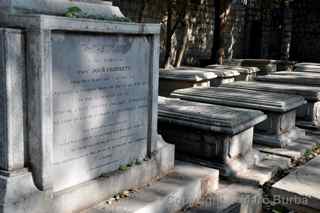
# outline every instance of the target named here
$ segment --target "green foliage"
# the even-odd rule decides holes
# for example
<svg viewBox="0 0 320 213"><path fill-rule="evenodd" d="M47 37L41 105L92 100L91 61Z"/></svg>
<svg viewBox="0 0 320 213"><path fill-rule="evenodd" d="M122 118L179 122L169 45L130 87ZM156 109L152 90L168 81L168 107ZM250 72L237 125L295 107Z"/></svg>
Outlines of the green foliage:
<svg viewBox="0 0 320 213"><path fill-rule="evenodd" d="M312 150L306 150L304 154L305 159L306 158L308 158L313 154Z"/></svg>
<svg viewBox="0 0 320 213"><path fill-rule="evenodd" d="M137 159L135 163L137 165L141 165L143 163L141 161Z"/></svg>
<svg viewBox="0 0 320 213"><path fill-rule="evenodd" d="M129 18L125 17L120 17L114 16L110 17L101 15L94 15L88 14L84 12L78 7L70 7L64 15L67 17L72 18L82 18L91 19L102 20L109 21L126 22L131 22L131 20Z"/></svg>
<svg viewBox="0 0 320 213"><path fill-rule="evenodd" d="M119 167L119 171L126 171L130 168L126 165L122 165Z"/></svg>
<svg viewBox="0 0 320 213"><path fill-rule="evenodd" d="M288 211L285 207L281 206L276 206L273 210L272 208L272 213L287 213Z"/></svg>
<svg viewBox="0 0 320 213"><path fill-rule="evenodd" d="M66 17L75 18L79 16L82 12L82 10L78 7L70 7L65 14Z"/></svg>

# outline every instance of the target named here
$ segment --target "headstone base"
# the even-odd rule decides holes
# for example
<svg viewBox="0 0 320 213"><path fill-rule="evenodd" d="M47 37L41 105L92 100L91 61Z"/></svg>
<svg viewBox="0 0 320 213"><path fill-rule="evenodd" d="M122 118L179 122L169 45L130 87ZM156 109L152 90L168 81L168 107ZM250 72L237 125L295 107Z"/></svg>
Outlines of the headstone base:
<svg viewBox="0 0 320 213"><path fill-rule="evenodd" d="M148 160L141 162L141 165L136 165L126 171L116 171L112 173L104 175L96 179L65 190L56 192L48 191L39 191L35 186L32 178L32 174L26 170L17 171L10 173L0 172L0 186L1 190L0 205L0 213L7 213L60 213L62 212L67 213L76 212L94 205L110 197L115 194L128 189L142 186L147 184L157 177L162 177L168 174L174 167L174 146L166 143L159 137L158 142L158 151Z"/></svg>
<svg viewBox="0 0 320 213"><path fill-rule="evenodd" d="M149 183L156 178L165 176L174 169L174 146L166 143L159 136L158 143L158 151L154 153L150 160L143 161L141 165L136 165L126 171L116 171L112 173L104 175L97 179L79 185L75 187L54 193L54 200L53 213L67 212L66 213L76 212L83 209L86 209L102 201L107 199L120 192L128 189L141 187Z"/></svg>
<svg viewBox="0 0 320 213"><path fill-rule="evenodd" d="M31 172L27 171L27 169L21 169L21 170L9 172L3 171L0 172L0 186L1 190L0 205L0 213L27 213L31 212L34 213L43 213L45 209L50 209L50 198L47 193L39 191L35 186L33 181Z"/></svg>

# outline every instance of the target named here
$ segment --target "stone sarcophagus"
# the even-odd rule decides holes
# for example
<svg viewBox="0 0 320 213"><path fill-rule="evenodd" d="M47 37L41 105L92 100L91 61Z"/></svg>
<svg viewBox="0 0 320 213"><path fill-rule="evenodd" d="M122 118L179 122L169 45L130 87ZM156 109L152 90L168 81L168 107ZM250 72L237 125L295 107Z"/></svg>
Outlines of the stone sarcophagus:
<svg viewBox="0 0 320 213"><path fill-rule="evenodd" d="M293 95L299 95L305 98L307 103L299 108L298 107L297 114L297 126L302 128L319 129L320 127L320 87L289 84L272 83L264 82L246 82L242 81L240 82L236 82L224 85L224 87L239 89L244 89L269 92L290 94Z"/></svg>
<svg viewBox="0 0 320 213"><path fill-rule="evenodd" d="M227 176L234 175L247 169L252 167L255 163L255 158L252 146L254 126L266 119L266 116L261 111L240 109L230 107L179 100L180 99L165 98L159 97L158 126L159 132L167 142L175 144L178 158L186 160L201 162L215 168L219 169L222 175Z"/></svg>
<svg viewBox="0 0 320 213"><path fill-rule="evenodd" d="M296 114L296 110L305 103L304 98L300 96L274 93L249 90L218 87L216 88L195 88L178 90L171 94L174 97L192 101L215 104L249 109L262 110L268 117L268 119L257 125L255 129L254 142L258 144L280 147L285 147L294 139L298 138L305 135L305 131L295 127Z"/></svg>

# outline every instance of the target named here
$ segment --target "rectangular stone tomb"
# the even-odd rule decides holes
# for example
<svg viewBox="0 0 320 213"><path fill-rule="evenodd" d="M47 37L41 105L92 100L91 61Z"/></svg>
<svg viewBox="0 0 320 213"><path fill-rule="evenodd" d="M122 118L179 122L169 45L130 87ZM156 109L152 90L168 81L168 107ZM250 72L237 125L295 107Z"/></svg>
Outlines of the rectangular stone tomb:
<svg viewBox="0 0 320 213"><path fill-rule="evenodd" d="M271 82L279 83L292 84L308 86L320 86L320 74L316 73L298 72L279 72L275 73L271 74L273 75L261 76L256 77L256 81Z"/></svg>
<svg viewBox="0 0 320 213"><path fill-rule="evenodd" d="M205 72L196 70L188 69L179 70L179 69L168 70L160 69L159 76L159 95L162 96L169 96L171 92L172 92L177 89L180 89L194 87L210 87L210 83L213 79L217 78L217 74L210 72Z"/></svg>
<svg viewBox="0 0 320 213"><path fill-rule="evenodd" d="M10 141L3 141L0 165L7 165L13 158L16 162L17 169L30 170L38 192L49 197L50 206L47 210L33 203L34 196L29 188L30 178L22 183L28 194L21 197L17 193L15 199L1 197L1 207L10 205L11 211L0 209L0 212L22 212L21 209L27 208L26 212L41 213L45 212L64 213L76 212L106 198L126 188L143 184L155 177L164 174L174 167L174 149L158 139L157 128L159 49L159 40L160 26L156 24L139 24L101 21L92 19L76 19L52 16L24 14L16 15L0 14L0 24L23 29L18 36L16 32L1 34L0 63L0 72L6 72L1 79L2 87L13 86L3 92L1 118L13 124L1 125L1 133L7 132L9 127L12 138L3 137ZM143 161L145 157L151 160L143 164L148 167L138 167L137 172L112 176L121 166ZM14 166L9 168L3 166L1 174L8 174L8 183L17 173ZM20 188L14 188L14 193L0 192L1 196L13 195ZM25 72L27 73L26 92L23 86ZM21 119L26 119L26 126ZM162 152L165 148L169 152ZM127 181L124 177L131 177ZM3 185L2 189L9 188ZM17 183L14 187L21 186Z"/></svg>
<svg viewBox="0 0 320 213"><path fill-rule="evenodd" d="M316 157L305 165L297 169L281 180L273 185L271 191L273 196L278 197L278 200L284 205L295 212L301 212L299 213L310 212L320 212L320 183L319 179L320 173L320 157Z"/></svg>
<svg viewBox="0 0 320 213"><path fill-rule="evenodd" d="M286 147L292 140L305 135L305 131L300 129L296 128L295 124L296 116L296 110L305 103L304 98L300 96L274 93L249 90L218 87L216 88L198 88L178 90L171 94L174 97L192 101L223 105L228 106L245 108L250 109L261 110L268 115L268 119L255 127L254 143L278 147Z"/></svg>
<svg viewBox="0 0 320 213"><path fill-rule="evenodd" d="M212 87L220 86L221 85L227 83L234 82L236 78L236 77L240 76L240 73L235 69L222 69L208 68L190 67L181 67L180 70L190 69L191 70L196 70L205 72L209 72L213 73L217 75L217 78L211 80L210 85Z"/></svg>
<svg viewBox="0 0 320 213"><path fill-rule="evenodd" d="M267 118L261 111L240 109L210 104L206 104L181 100L177 99L165 98L160 97L159 104L158 130L166 142L175 144L178 156L184 160L199 161L215 168L220 169L222 175L228 176L235 174L253 166L255 161L254 161L252 145L253 137L253 127Z"/></svg>
<svg viewBox="0 0 320 213"><path fill-rule="evenodd" d="M297 126L304 128L320 129L320 87L288 84L273 83L259 82L249 82L239 81L241 82L236 82L224 85L224 87L232 88L237 89L244 89L269 92L290 94L293 95L299 95L304 97L307 103L299 108L298 107L297 114Z"/></svg>
<svg viewBox="0 0 320 213"><path fill-rule="evenodd" d="M254 80L254 79L260 70L258 67L244 67L244 66L220 65L214 64L216 65L211 65L207 66L207 68L218 69L227 70L225 69L230 69L238 71L240 74L240 76L236 76L235 79L237 81L250 81Z"/></svg>

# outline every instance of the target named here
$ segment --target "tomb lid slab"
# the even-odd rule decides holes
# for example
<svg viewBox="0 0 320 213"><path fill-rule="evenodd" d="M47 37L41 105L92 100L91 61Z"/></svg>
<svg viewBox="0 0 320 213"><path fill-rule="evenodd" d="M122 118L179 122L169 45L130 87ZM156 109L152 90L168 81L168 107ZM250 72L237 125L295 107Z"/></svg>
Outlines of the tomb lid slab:
<svg viewBox="0 0 320 213"><path fill-rule="evenodd" d="M249 90L228 88L218 87L216 88L212 87L210 88L192 88L177 90L172 93L173 97L189 100L229 106L236 107L247 108L272 112L287 112L295 109L304 104L305 102L304 98L301 96L282 94Z"/></svg>
<svg viewBox="0 0 320 213"><path fill-rule="evenodd" d="M252 67L238 66L234 65L236 66L228 65L223 65L213 64L215 65L211 65L207 66L207 68L216 69L232 69L238 71L239 73L250 74L259 72L261 70L257 67Z"/></svg>
<svg viewBox="0 0 320 213"><path fill-rule="evenodd" d="M210 72L215 73L218 77L219 78L226 78L239 76L240 74L237 70L233 69L223 69L225 70L219 69L204 68L194 67L185 66L177 69L182 70L196 70L206 72Z"/></svg>
<svg viewBox="0 0 320 213"><path fill-rule="evenodd" d="M161 69L159 73L159 77L160 79L173 80L189 81L194 82L199 82L206 81L217 78L217 75L214 73L210 72L206 72L195 70L187 70L189 69L183 70L167 70Z"/></svg>
<svg viewBox="0 0 320 213"><path fill-rule="evenodd" d="M262 76L258 76L257 75L256 80L260 81L269 82L281 83L290 84L306 85L311 86L320 86L320 75L316 73L296 72L277 72L270 75Z"/></svg>
<svg viewBox="0 0 320 213"><path fill-rule="evenodd" d="M306 69L320 69L320 64L318 63L304 63L306 62L302 63L295 64L295 68Z"/></svg>
<svg viewBox="0 0 320 213"><path fill-rule="evenodd" d="M244 89L260 91L272 92L276 92L302 96L308 100L313 101L320 101L320 87L312 86L296 85L290 84L286 84L258 82L238 81L237 82L233 82L228 84L224 84L223 87L238 89Z"/></svg>
<svg viewBox="0 0 320 213"><path fill-rule="evenodd" d="M266 115L264 115L261 111L253 110L248 110L235 108L216 105L193 102L176 99L169 98L159 97L158 104L159 102L159 110L158 112L160 120L181 125L197 127L197 128L205 130L213 131L230 134L236 134L253 126L261 122L266 119Z"/></svg>

